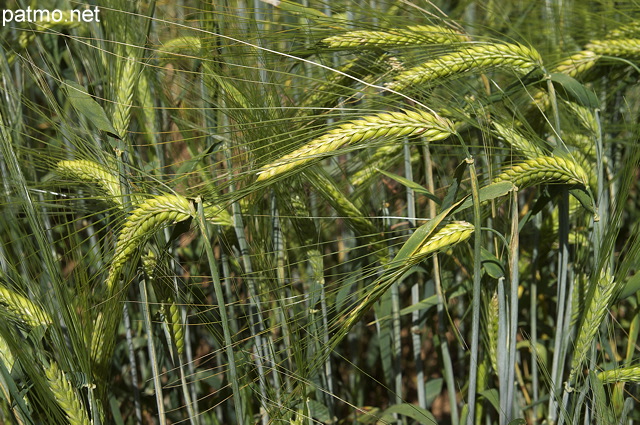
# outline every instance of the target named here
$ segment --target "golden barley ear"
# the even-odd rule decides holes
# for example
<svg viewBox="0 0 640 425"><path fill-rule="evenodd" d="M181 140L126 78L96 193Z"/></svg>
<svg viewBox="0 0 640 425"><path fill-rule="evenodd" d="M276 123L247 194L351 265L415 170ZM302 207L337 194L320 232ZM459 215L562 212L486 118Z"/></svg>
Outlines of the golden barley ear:
<svg viewBox="0 0 640 425"><path fill-rule="evenodd" d="M403 110L399 112L387 112L369 116L342 124L320 137L274 162L264 166L258 172L258 181L264 181L329 155L343 147L360 143L381 137L392 138L420 135L430 141L436 141L444 139L456 133L450 120L428 112Z"/></svg>

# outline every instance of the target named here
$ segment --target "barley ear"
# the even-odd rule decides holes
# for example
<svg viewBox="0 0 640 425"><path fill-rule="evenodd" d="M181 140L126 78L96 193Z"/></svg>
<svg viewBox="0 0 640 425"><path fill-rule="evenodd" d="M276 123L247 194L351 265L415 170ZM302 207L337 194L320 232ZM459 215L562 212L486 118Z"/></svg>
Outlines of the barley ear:
<svg viewBox="0 0 640 425"><path fill-rule="evenodd" d="M586 358L588 351L597 332L606 316L607 310L614 294L616 286L611 276L604 275L596 282L595 287L579 331L571 364L571 370L568 381L571 386L577 373L582 367Z"/></svg>
<svg viewBox="0 0 640 425"><path fill-rule="evenodd" d="M83 404L78 395L77 391L70 383L54 361L51 361L49 365L45 370L45 374L51 391L59 405L68 417L69 425L91 425Z"/></svg>
<svg viewBox="0 0 640 425"><path fill-rule="evenodd" d="M498 68L506 69L521 74L527 73L542 65L542 59L537 51L519 44L497 43L487 43L483 44L473 44L466 46L455 52L443 55L434 59L430 60L399 74L393 81L387 84L388 89L401 90L431 82L437 82L455 75L471 71L483 71L489 69Z"/></svg>
<svg viewBox="0 0 640 425"><path fill-rule="evenodd" d="M625 382L640 383L640 367L636 366L629 367L622 367L614 369L603 371L598 373L597 376L602 382L604 384L614 383L621 382Z"/></svg>
<svg viewBox="0 0 640 425"><path fill-rule="evenodd" d="M114 101L113 120L112 118L113 126L117 131L117 134L122 137L127 133L131 119L131 110L133 101L134 89L135 84L138 78L138 64L133 56L126 56L118 70L118 77L115 81L118 86L114 87L116 96Z"/></svg>
<svg viewBox="0 0 640 425"><path fill-rule="evenodd" d="M339 125L338 128L332 130L282 158L261 168L258 172L258 181L263 181L292 170L310 162L330 155L343 147L383 137L388 138L395 138L421 135L431 142L444 139L455 133L452 122L437 115L422 111L411 111L405 110L398 112L387 112L365 117Z"/></svg>
<svg viewBox="0 0 640 425"><path fill-rule="evenodd" d="M23 323L31 327L37 327L41 325L49 325L53 323L52 318L39 306L27 298L19 294L12 290L0 285L0 303L4 305L9 312Z"/></svg>
<svg viewBox="0 0 640 425"><path fill-rule="evenodd" d="M331 48L340 48L385 47L436 44L444 44L457 43L468 41L468 37L449 28L435 25L417 25L404 28L390 29L382 31L355 30L323 39L321 42Z"/></svg>
<svg viewBox="0 0 640 425"><path fill-rule="evenodd" d="M183 327L184 325L181 320L180 309L176 303L172 301L169 306L169 315L167 319L169 323L172 337L178 353L180 356L183 354L185 346L185 335Z"/></svg>
<svg viewBox="0 0 640 425"><path fill-rule="evenodd" d="M112 202L122 209L122 196L120 184L117 174L114 173L106 167L93 161L87 160L67 160L58 162L56 169L57 173L75 180L83 182L94 187L103 195L102 198L105 202Z"/></svg>
<svg viewBox="0 0 640 425"><path fill-rule="evenodd" d="M580 165L570 158L546 156L542 156L513 164L506 170L494 179L494 182L509 181L519 188L523 188L544 183L555 183L580 184L589 188L589 178L586 172Z"/></svg>
<svg viewBox="0 0 640 425"><path fill-rule="evenodd" d="M142 246L156 231L163 227L195 216L195 210L192 204L185 198L179 195L159 195L142 202L127 218L122 228L116 244L116 248L107 279L107 288L113 289L125 264L135 253L138 247Z"/></svg>

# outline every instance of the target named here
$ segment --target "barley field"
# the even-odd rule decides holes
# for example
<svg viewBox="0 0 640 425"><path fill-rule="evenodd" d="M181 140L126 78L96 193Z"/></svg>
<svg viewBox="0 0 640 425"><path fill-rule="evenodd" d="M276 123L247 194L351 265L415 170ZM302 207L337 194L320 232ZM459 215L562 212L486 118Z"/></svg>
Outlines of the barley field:
<svg viewBox="0 0 640 425"><path fill-rule="evenodd" d="M6 0L1 7L0 43L0 424L276 424L629 425L640 423L640 308L640 4L633 0L92 0Z"/></svg>

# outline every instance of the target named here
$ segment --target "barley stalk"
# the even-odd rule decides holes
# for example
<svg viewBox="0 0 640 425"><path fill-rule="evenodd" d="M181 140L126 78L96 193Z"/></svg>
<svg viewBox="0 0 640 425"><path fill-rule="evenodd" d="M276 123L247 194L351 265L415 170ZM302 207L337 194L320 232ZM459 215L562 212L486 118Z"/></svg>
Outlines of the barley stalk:
<svg viewBox="0 0 640 425"><path fill-rule="evenodd" d="M104 195L102 198L105 202L113 202L122 209L122 196L119 178L106 167L93 161L87 160L66 160L58 162L55 172L78 181L84 182L90 185L97 185L97 189Z"/></svg>
<svg viewBox="0 0 640 425"><path fill-rule="evenodd" d="M19 294L12 290L0 285L0 303L5 305L6 309L18 318L23 323L31 327L37 327L41 325L49 325L53 323L52 318L39 306L27 298Z"/></svg>
<svg viewBox="0 0 640 425"><path fill-rule="evenodd" d="M405 28L391 29L383 31L372 31L362 30L352 31L323 39L322 42L331 48L385 47L394 46L403 46L433 44L445 44L468 41L468 37L449 28L435 25L416 25Z"/></svg>
<svg viewBox="0 0 640 425"><path fill-rule="evenodd" d="M571 386L576 374L582 367L587 355L587 353L598 330L604 319L613 296L616 286L611 276L605 275L599 279L597 283L579 331L578 337L575 344L575 348L571 365L571 370L568 381Z"/></svg>
<svg viewBox="0 0 640 425"><path fill-rule="evenodd" d="M520 73L526 73L541 65L542 61L538 52L530 48L518 44L494 43L492 44L477 44L464 47L458 51L435 58L399 74L394 81L387 84L390 89L399 90L473 70L484 70L494 68L504 68Z"/></svg>
<svg viewBox="0 0 640 425"><path fill-rule="evenodd" d="M296 168L319 158L329 155L343 147L382 137L393 138L420 135L431 141L441 140L455 133L452 123L448 120L437 115L421 111L411 111L406 110L399 112L387 112L365 117L345 123L332 130L302 147L272 163L261 168L258 172L258 181L263 181Z"/></svg>
<svg viewBox="0 0 640 425"><path fill-rule="evenodd" d="M614 383L621 382L627 382L640 383L640 367L636 366L629 367L623 367L610 370L603 371L598 373L597 376L602 382L604 384Z"/></svg>
<svg viewBox="0 0 640 425"><path fill-rule="evenodd" d="M46 377L49 383L49 387L59 405L68 417L69 425L89 425L90 423L85 409L78 395L77 391L70 383L54 361L51 361L49 365L45 370Z"/></svg>
<svg viewBox="0 0 640 425"><path fill-rule="evenodd" d="M587 174L581 166L571 159L560 157L543 156L517 163L512 165L505 171L495 178L493 182L510 181L519 188L523 188L539 184L556 182L558 183L581 184L589 188L589 179Z"/></svg>
<svg viewBox="0 0 640 425"><path fill-rule="evenodd" d="M590 41L585 47L587 49L592 51L597 54L602 55L622 57L629 57L634 58L640 56L640 39L627 38L625 39L616 39L594 40Z"/></svg>

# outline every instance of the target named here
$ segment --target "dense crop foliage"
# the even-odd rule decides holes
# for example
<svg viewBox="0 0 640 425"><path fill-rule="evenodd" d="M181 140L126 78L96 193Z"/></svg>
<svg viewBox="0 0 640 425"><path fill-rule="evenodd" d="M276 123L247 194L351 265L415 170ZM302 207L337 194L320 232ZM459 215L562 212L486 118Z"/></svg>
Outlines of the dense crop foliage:
<svg viewBox="0 0 640 425"><path fill-rule="evenodd" d="M405 424L619 424L640 421L637 403L640 368L635 362L640 325L639 140L640 7L632 1L569 1L235 0L96 0L92 2L11 0L4 6L15 18L0 28L0 214L0 422L24 424L246 423ZM74 16L72 10L92 11L95 20L82 22L15 19L27 6Z"/></svg>

